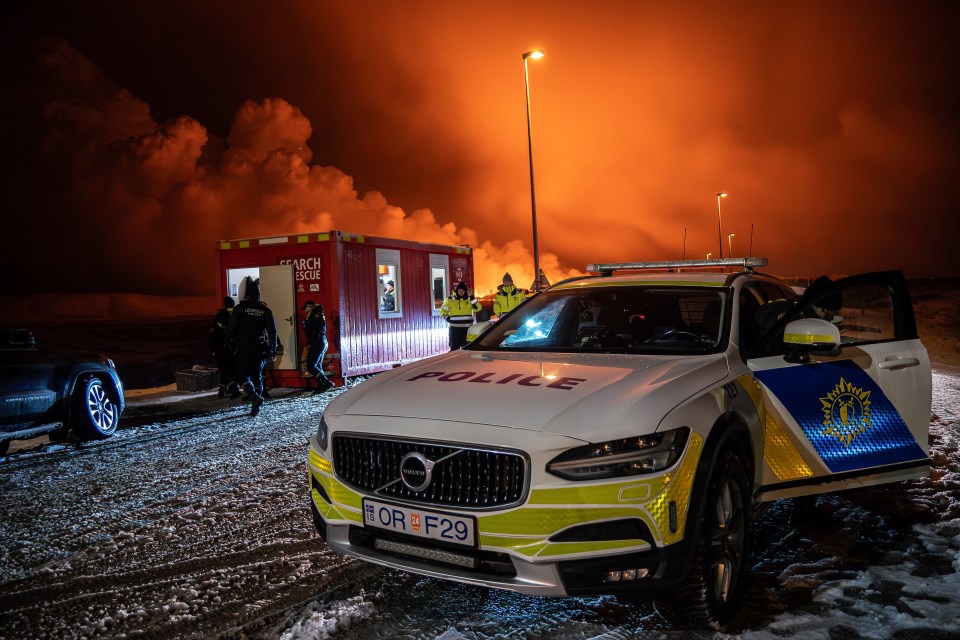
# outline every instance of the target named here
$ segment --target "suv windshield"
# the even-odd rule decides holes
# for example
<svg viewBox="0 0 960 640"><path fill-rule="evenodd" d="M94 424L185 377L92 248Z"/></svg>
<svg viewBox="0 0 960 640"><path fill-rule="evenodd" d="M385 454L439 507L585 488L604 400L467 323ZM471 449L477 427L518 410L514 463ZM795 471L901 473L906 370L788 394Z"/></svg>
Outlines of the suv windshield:
<svg viewBox="0 0 960 640"><path fill-rule="evenodd" d="M470 349L533 351L630 353L703 353L717 350L727 335L723 330L727 290L715 287L703 287L631 284L622 286L587 286L546 291L533 298L517 310L498 321L490 331L472 343Z"/></svg>

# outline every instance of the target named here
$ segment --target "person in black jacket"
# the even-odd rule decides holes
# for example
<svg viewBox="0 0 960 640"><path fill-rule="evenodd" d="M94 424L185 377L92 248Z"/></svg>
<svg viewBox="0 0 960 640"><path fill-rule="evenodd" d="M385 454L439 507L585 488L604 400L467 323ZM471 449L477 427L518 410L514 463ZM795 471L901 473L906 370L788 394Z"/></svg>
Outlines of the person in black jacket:
<svg viewBox="0 0 960 640"><path fill-rule="evenodd" d="M385 285L384 292L382 296L380 308L380 312L392 312L396 311L395 284L393 280L388 280Z"/></svg>
<svg viewBox="0 0 960 640"><path fill-rule="evenodd" d="M235 305L233 298L226 295L223 299L223 308L219 309L215 315L209 334L209 345L217 363L219 378L218 398L223 398L228 392L233 400L240 396L240 391L236 379L235 355L226 338L229 321Z"/></svg>
<svg viewBox="0 0 960 640"><path fill-rule="evenodd" d="M309 345L306 363L307 371L316 378L318 385L313 394L323 393L335 385L323 374L322 361L327 348L326 323L323 306L311 300L307 300L301 309L307 312L303 325Z"/></svg>
<svg viewBox="0 0 960 640"><path fill-rule="evenodd" d="M251 416L257 415L263 402L263 372L267 358L276 358L277 334L275 320L272 312L267 305L260 300L259 279L253 280L248 276L244 282L245 286L244 299L235 307L230 319L226 341L237 344L236 362L238 380L242 381L243 388L251 397L252 403Z"/></svg>

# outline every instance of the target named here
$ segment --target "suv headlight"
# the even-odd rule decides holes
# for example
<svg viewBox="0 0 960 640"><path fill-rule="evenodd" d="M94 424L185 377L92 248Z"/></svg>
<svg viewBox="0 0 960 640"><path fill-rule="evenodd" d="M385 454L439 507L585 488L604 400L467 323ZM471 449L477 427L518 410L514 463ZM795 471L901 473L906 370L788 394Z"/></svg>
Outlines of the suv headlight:
<svg viewBox="0 0 960 640"><path fill-rule="evenodd" d="M689 434L689 428L684 427L669 431L587 445L566 451L552 460L546 467L549 473L570 480L591 480L654 473L672 466L682 454Z"/></svg>

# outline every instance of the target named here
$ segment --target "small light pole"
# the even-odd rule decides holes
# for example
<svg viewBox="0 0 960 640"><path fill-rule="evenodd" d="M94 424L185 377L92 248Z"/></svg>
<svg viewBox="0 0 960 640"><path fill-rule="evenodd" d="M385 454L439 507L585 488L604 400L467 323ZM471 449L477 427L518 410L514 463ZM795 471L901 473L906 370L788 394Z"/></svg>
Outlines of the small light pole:
<svg viewBox="0 0 960 640"><path fill-rule="evenodd" d="M735 233L729 233L728 236L728 243L729 253L728 257L733 258L732 244L732 240L735 235Z"/></svg>
<svg viewBox="0 0 960 640"><path fill-rule="evenodd" d="M707 252L706 257L707 260L710 260L712 255L712 253L711 252Z"/></svg>
<svg viewBox="0 0 960 640"><path fill-rule="evenodd" d="M720 202L721 198L727 197L729 195L724 192L719 192L715 195L717 196L718 220L718 234L719 248L720 258L723 259L722 250L722 233L721 210L721 204Z"/></svg>
<svg viewBox="0 0 960 640"><path fill-rule="evenodd" d="M527 129L528 135L529 165L531 197L532 225L534 263L534 291L542 290L539 260L538 231L537 226L534 180L534 170L532 146L532 132L529 75L528 70L528 58L539 59L545 55L542 50L536 49L522 54L524 66L526 97Z"/></svg>

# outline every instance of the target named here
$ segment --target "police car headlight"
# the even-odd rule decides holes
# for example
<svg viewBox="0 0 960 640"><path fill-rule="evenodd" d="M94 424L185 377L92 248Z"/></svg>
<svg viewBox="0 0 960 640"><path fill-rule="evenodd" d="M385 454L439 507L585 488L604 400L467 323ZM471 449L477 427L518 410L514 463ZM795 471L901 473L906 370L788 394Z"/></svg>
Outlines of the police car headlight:
<svg viewBox="0 0 960 640"><path fill-rule="evenodd" d="M327 451L328 441L328 428L323 416L321 416L320 423L317 431L316 438L319 445L323 451Z"/></svg>
<svg viewBox="0 0 960 640"><path fill-rule="evenodd" d="M690 430L685 427L674 430L588 445L569 450L553 459L547 466L547 471L552 474L570 480L590 480L647 474L657 472L670 467L678 460L683 452Z"/></svg>

